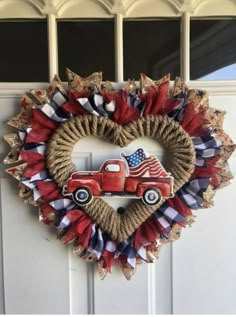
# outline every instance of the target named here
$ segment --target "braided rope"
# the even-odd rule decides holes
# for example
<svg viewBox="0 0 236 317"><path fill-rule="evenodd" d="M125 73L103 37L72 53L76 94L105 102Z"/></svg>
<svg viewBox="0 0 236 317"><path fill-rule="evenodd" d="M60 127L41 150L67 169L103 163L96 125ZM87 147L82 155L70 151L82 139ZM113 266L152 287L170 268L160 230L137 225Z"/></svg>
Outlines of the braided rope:
<svg viewBox="0 0 236 317"><path fill-rule="evenodd" d="M142 117L137 120L130 123L123 127L107 118L89 115L87 116L79 116L65 122L56 130L50 139L47 150L47 166L50 174L59 187L64 186L71 174L76 171L71 159L71 155L75 144L82 138L88 136L96 136L121 147L127 146L134 140L140 137L147 136L161 143L165 148L167 152L167 160L166 167L167 171L171 173L174 178L174 192L181 188L189 179L194 169L195 153L194 147L190 137L182 128L179 123L166 116L150 115ZM128 238L165 200L164 198L157 206L147 206L140 200L133 203L129 206L125 213L120 215L110 206L100 198L94 198L91 203L83 208L87 215L103 230L110 234L112 240L122 241Z"/></svg>

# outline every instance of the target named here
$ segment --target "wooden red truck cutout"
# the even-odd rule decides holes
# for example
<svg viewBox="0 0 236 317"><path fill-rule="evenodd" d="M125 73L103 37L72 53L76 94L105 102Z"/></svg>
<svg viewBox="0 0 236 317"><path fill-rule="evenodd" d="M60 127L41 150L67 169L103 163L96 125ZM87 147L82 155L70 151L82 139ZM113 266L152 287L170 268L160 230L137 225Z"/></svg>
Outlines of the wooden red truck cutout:
<svg viewBox="0 0 236 317"><path fill-rule="evenodd" d="M152 156L147 158L146 157L139 163L140 160L134 162L134 160L126 162L119 159L111 159L104 162L99 171L76 172L71 175L63 189L63 194L71 196L75 203L79 205L86 205L90 203L93 197L104 196L118 196L130 198L141 198L144 203L151 206L159 203L162 198L168 198L173 197L173 177L168 173L165 170L156 157ZM132 156L123 156L127 159ZM135 153L138 151L143 151L142 149L138 149ZM128 174L126 177L126 173L128 166ZM135 165L132 168L131 165Z"/></svg>

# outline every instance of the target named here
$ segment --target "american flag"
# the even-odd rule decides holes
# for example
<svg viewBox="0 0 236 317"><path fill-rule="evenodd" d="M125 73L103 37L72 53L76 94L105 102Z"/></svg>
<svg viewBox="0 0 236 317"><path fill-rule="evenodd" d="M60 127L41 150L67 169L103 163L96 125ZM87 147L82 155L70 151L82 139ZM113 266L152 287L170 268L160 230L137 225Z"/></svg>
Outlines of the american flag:
<svg viewBox="0 0 236 317"><path fill-rule="evenodd" d="M138 149L132 154L128 156L127 156L122 153L121 155L126 159L129 169L129 176L134 177L158 177L169 176L169 175L165 170L157 158L153 156L147 156L144 151L143 149Z"/></svg>

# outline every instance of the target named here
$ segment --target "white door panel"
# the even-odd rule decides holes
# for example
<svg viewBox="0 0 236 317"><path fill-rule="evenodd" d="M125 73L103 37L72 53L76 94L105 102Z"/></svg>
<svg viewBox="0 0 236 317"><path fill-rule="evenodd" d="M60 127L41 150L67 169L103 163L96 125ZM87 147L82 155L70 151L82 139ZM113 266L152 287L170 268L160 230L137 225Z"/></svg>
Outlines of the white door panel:
<svg viewBox="0 0 236 317"><path fill-rule="evenodd" d="M70 309L67 314L94 314L94 268L93 264L80 259L73 254L72 250L72 246L70 246L69 249L68 259L69 263L68 271L69 273L69 279L67 282L69 287L69 291ZM65 246L66 248L69 246Z"/></svg>
<svg viewBox="0 0 236 317"><path fill-rule="evenodd" d="M36 208L25 205L17 196L17 182L8 178L1 178L1 185L3 251L5 306L6 314L32 314L36 312L40 314L53 313L67 313L69 310L69 290L68 249L56 241L55 234L46 227L39 224Z"/></svg>
<svg viewBox="0 0 236 317"><path fill-rule="evenodd" d="M196 211L197 218L191 229L187 228L182 233L181 239L173 244L173 293L174 313L179 314L236 314L236 304L235 300L236 288L236 270L235 266L236 258L235 248L236 234L235 226L236 220L235 204L234 201L236 190L236 179L234 178L231 185L220 190L216 194L214 207L208 209ZM224 129L233 139L236 143L236 130L235 126L236 112L236 96L215 96L210 98L210 106L227 111L224 124ZM235 151L229 162L234 176L236 175L236 154Z"/></svg>

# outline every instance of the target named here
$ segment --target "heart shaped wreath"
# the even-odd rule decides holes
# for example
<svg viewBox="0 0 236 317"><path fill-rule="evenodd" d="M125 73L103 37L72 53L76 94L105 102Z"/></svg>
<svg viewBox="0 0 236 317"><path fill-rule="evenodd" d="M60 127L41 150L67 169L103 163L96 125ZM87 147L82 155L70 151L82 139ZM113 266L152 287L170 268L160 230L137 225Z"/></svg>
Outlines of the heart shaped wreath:
<svg viewBox="0 0 236 317"><path fill-rule="evenodd" d="M95 73L84 79L67 69L69 88L65 88L57 75L46 90L35 90L23 97L20 113L10 120L7 124L18 129L18 133L7 133L4 137L11 147L11 151L4 160L5 164L20 163L5 170L19 181L19 196L26 202L38 207L40 220L56 228L58 238L65 244L74 243L74 254L89 261L97 262L100 277L104 278L114 264L119 264L128 280L135 273L137 265L143 262L152 262L159 254L161 246L167 242L176 240L180 237L181 228L192 224L194 216L192 210L213 206L213 200L216 189L225 186L232 177L227 162L236 146L222 128L225 112L209 107L207 91L188 89L179 77L174 81L174 85L171 89L169 74L157 81L153 81L145 75L141 74L139 89L134 81L128 81L122 89L116 91L110 82L102 82L101 73ZM127 210L117 211L100 198L95 198L90 205L81 206L75 203L71 197L65 196L62 189L75 168L71 160L71 155L74 145L82 138L91 135L96 136L116 145L123 147L139 137L147 136L161 143L167 150L168 159L165 168L174 178L174 197L167 199L162 198L157 206L147 206L141 200L130 204Z"/></svg>

